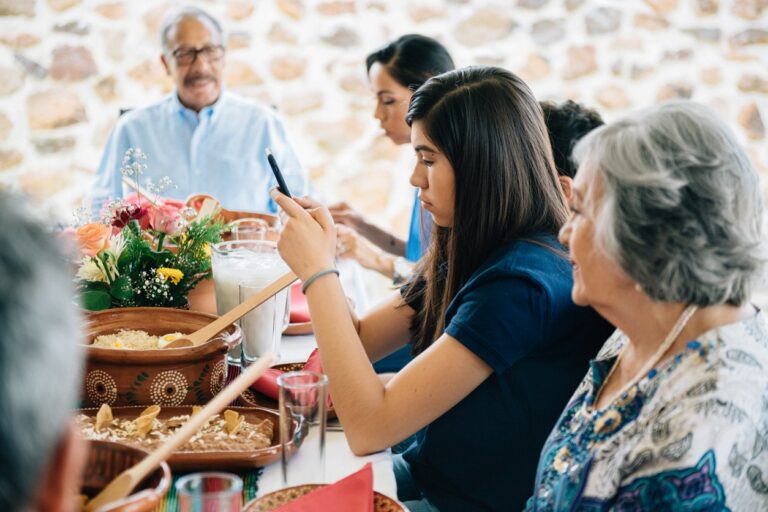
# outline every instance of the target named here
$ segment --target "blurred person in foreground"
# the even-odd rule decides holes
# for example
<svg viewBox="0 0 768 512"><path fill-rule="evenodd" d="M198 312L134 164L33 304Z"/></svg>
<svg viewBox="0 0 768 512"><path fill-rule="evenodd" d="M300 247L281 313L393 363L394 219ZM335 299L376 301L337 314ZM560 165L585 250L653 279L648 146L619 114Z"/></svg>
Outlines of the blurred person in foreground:
<svg viewBox="0 0 768 512"><path fill-rule="evenodd" d="M567 198L571 198L574 179L577 171L577 167L572 158L572 152L577 142L590 132L604 124L603 119L597 111L593 110L571 100L567 100L560 104L547 101L540 102L552 149L556 169L558 173L561 186Z"/></svg>
<svg viewBox="0 0 768 512"><path fill-rule="evenodd" d="M265 154L265 147L271 149L293 193L306 193L305 177L301 166L288 140L283 122L273 109L262 106L224 89L225 45L223 30L219 22L204 10L194 7L185 7L169 12L160 29L162 52L160 59L175 86L174 91L157 103L131 111L121 117L109 138L96 174L92 195L92 213L98 213L107 199L123 198L124 190L120 169L125 151L130 148L139 148L148 156L147 165L139 184L144 186L147 178L157 185L167 176L175 186L163 191L163 195L184 201L189 195L201 193L213 196L227 209L260 212L277 211L267 192L275 182Z"/></svg>
<svg viewBox="0 0 768 512"><path fill-rule="evenodd" d="M77 405L81 376L82 356L79 346L81 334L76 308L73 304L74 291L62 256L51 235L32 219L23 200L4 192L0 192L0 351L0 511L71 511L85 458L85 445L71 419L73 410Z"/></svg>
<svg viewBox="0 0 768 512"><path fill-rule="evenodd" d="M561 243L568 245L574 271L573 302L590 306L618 328L599 354L548 439L541 454L534 493L527 506L532 511L591 510L764 510L768 501L768 327L765 315L749 303L750 294L765 262L762 226L763 211L757 174L728 128L709 109L691 102L677 102L654 107L592 132L576 146L575 155L580 167L575 179L570 218L560 232Z"/></svg>

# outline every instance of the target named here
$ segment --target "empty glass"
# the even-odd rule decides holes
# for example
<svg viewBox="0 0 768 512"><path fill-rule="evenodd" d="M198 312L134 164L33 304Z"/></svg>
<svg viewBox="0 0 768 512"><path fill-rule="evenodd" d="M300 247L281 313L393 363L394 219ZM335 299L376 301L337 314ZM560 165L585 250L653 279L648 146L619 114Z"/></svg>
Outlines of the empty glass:
<svg viewBox="0 0 768 512"><path fill-rule="evenodd" d="M286 373L278 377L279 397L280 429L282 479L283 487L307 484L316 484L325 483L325 448L327 377L323 374L305 371ZM298 451L291 457L293 450Z"/></svg>
<svg viewBox="0 0 768 512"><path fill-rule="evenodd" d="M242 218L234 221L230 223L232 236L233 240L262 240L266 239L267 230L269 229L269 225L265 220L257 218Z"/></svg>
<svg viewBox="0 0 768 512"><path fill-rule="evenodd" d="M243 334L242 351L242 361L244 366L254 362L267 352L272 352L277 360L279 356L280 345L282 338L282 333L289 321L290 315L290 303L288 299L289 287L269 299L265 302L242 317L240 323ZM239 298L241 303L269 285L274 279L252 279L239 283Z"/></svg>
<svg viewBox="0 0 768 512"><path fill-rule="evenodd" d="M233 474L217 472L203 472L190 474L182 477L175 483L180 512L240 512L242 508L242 497L243 483L240 477Z"/></svg>

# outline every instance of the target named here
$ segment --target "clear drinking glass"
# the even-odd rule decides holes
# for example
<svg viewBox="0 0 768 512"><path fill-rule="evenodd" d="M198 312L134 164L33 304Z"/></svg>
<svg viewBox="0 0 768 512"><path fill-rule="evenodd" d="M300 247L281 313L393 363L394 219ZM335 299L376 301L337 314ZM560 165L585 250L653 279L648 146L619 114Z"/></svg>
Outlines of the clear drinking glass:
<svg viewBox="0 0 768 512"><path fill-rule="evenodd" d="M315 372L299 371L286 373L278 377L279 397L280 430L282 481L284 487L306 484L316 484L325 483L325 442L326 420L327 376Z"/></svg>
<svg viewBox="0 0 768 512"><path fill-rule="evenodd" d="M265 220L257 218L244 218L233 221L230 225L231 227L232 238L235 240L265 240L269 225Z"/></svg>
<svg viewBox="0 0 768 512"><path fill-rule="evenodd" d="M286 272L288 267L278 254L276 244L272 242L260 240L233 240L212 245L212 271L216 295L217 311L220 316L240 304L239 283L246 281L273 281ZM228 361L232 364L241 364L241 347L239 345L228 352Z"/></svg>
<svg viewBox="0 0 768 512"><path fill-rule="evenodd" d="M242 508L242 497L243 483L240 477L233 474L217 472L204 472L190 474L182 477L175 483L180 512L240 512Z"/></svg>
<svg viewBox="0 0 768 512"><path fill-rule="evenodd" d="M240 323L243 334L242 351L242 361L243 365L251 364L267 352L273 352L275 360L279 359L279 351L283 332L290 318L290 304L288 300L289 289L285 289L242 317ZM271 283L273 279L260 280L253 279L239 283L239 299L241 303L266 287Z"/></svg>

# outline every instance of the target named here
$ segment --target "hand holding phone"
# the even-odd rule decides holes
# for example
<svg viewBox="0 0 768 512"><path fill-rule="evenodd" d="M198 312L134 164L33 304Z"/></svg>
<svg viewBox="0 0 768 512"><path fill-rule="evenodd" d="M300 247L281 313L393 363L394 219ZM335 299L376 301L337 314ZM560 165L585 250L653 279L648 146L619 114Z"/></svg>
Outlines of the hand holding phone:
<svg viewBox="0 0 768 512"><path fill-rule="evenodd" d="M269 163L278 184L278 188L282 194L291 197L289 190L275 159L269 147L264 149Z"/></svg>

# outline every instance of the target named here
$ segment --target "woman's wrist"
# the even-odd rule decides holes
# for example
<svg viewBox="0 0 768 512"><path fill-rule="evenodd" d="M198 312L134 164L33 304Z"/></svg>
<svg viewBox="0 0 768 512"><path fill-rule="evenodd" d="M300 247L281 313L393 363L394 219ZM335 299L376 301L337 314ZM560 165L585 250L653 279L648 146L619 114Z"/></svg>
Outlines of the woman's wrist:
<svg viewBox="0 0 768 512"><path fill-rule="evenodd" d="M339 270L333 267L329 267L318 271L312 274L303 281L301 288L302 293L306 295L307 291L310 287L314 283L318 280L327 276L335 274L338 277L340 274Z"/></svg>
<svg viewBox="0 0 768 512"><path fill-rule="evenodd" d="M380 252L376 258L377 262L377 266L376 271L389 278L392 279L394 275L394 265L396 257L388 253Z"/></svg>

